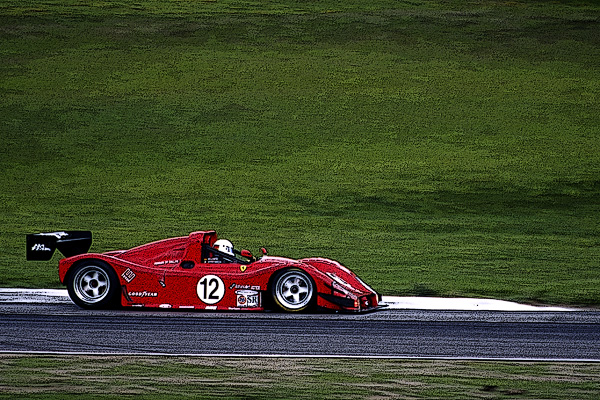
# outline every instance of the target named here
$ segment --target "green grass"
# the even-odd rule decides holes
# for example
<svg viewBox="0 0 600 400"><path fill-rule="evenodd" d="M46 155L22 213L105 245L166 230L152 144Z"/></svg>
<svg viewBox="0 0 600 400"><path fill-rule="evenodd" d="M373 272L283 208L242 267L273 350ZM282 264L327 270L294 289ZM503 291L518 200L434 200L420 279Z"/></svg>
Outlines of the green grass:
<svg viewBox="0 0 600 400"><path fill-rule="evenodd" d="M24 234L61 229L91 229L94 233L93 251L126 248L164 237L185 235L194 230L215 229L238 246L255 250L264 245L274 254L295 257L320 255L340 260L382 293L475 296L548 303L600 305L600 112L600 6L597 1L515 2L475 1L317 1L133 1L0 1L0 9L0 286L57 287L56 263L25 263Z"/></svg>
<svg viewBox="0 0 600 400"><path fill-rule="evenodd" d="M404 399L427 398L462 399L468 398L503 399L596 399L600 384L597 378L600 373L600 365L581 363L536 363L502 362L335 359L210 358L154 357L150 358L115 356L46 356L34 357L14 355L0 355L0 399L61 399L150 398L173 399L187 398L210 399L217 397L227 399L310 399L317 398L340 399L390 398Z"/></svg>

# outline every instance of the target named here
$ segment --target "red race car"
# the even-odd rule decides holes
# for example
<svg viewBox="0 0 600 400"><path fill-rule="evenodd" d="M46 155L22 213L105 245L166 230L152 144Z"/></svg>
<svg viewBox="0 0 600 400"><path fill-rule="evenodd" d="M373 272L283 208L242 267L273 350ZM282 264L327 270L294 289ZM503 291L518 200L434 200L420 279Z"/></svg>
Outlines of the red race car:
<svg viewBox="0 0 600 400"><path fill-rule="evenodd" d="M255 258L248 250L236 251L228 240L218 239L215 231L196 231L187 236L161 240L130 249L98 253L88 253L93 236L87 231L63 231L27 235L27 260L50 260L56 248L67 258L59 260L59 280L67 286L69 296L79 307L92 309L111 308L120 306L137 307L210 310L242 310L249 311L280 310L288 312L314 311L318 309L352 312L372 311L380 307L381 297L347 268L335 261L323 258L309 258L298 260L270 256L262 249L263 257Z"/></svg>

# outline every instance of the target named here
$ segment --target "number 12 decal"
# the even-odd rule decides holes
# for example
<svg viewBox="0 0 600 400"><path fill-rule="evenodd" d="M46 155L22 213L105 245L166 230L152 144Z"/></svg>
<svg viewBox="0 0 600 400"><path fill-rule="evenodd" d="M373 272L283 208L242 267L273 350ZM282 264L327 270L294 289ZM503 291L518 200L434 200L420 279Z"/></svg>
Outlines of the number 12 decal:
<svg viewBox="0 0 600 400"><path fill-rule="evenodd" d="M221 278L215 275L206 275L199 280L197 287L197 294L201 301L207 304L215 304L219 302L224 296L225 292L225 286Z"/></svg>

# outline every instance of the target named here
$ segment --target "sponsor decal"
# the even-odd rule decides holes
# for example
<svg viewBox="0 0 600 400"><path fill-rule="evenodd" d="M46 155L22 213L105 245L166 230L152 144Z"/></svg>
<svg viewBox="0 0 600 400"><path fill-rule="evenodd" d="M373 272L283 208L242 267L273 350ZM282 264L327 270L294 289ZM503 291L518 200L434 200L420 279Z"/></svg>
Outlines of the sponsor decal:
<svg viewBox="0 0 600 400"><path fill-rule="evenodd" d="M160 303L159 308L172 308L172 305L170 304L161 304Z"/></svg>
<svg viewBox="0 0 600 400"><path fill-rule="evenodd" d="M180 260L166 260L164 261L154 262L154 265L157 266L168 264L179 264L180 262Z"/></svg>
<svg viewBox="0 0 600 400"><path fill-rule="evenodd" d="M245 265L240 265L240 268L241 272L245 272L247 268L247 266Z"/></svg>
<svg viewBox="0 0 600 400"><path fill-rule="evenodd" d="M32 248L31 250L34 251L52 251L51 248L46 247L44 244L35 244Z"/></svg>
<svg viewBox="0 0 600 400"><path fill-rule="evenodd" d="M230 285L229 289L247 289L260 291L261 290L260 286L243 285L237 284L233 283L235 284Z"/></svg>
<svg viewBox="0 0 600 400"><path fill-rule="evenodd" d="M237 307L244 308L260 307L260 295L258 291L252 290L236 290L237 302Z"/></svg>
<svg viewBox="0 0 600 400"><path fill-rule="evenodd" d="M206 275L200 279L197 285L197 294L200 300L206 304L212 305L217 303L224 297L226 289L225 285L222 279L215 275Z"/></svg>
<svg viewBox="0 0 600 400"><path fill-rule="evenodd" d="M139 291L137 292L128 292L128 295L131 297L157 297L158 295L158 293L157 292Z"/></svg>
<svg viewBox="0 0 600 400"><path fill-rule="evenodd" d="M129 268L123 272L122 277L127 283L130 283L136 276L136 274Z"/></svg>

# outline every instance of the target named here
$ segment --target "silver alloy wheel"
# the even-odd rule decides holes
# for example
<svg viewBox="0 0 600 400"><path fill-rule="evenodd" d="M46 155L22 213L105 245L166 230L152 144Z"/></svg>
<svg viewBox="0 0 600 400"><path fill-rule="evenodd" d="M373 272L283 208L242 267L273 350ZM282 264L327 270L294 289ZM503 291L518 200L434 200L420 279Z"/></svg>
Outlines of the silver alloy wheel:
<svg viewBox="0 0 600 400"><path fill-rule="evenodd" d="M314 290L312 280L302 271L291 270L281 275L275 283L275 296L280 305L289 310L299 310L305 308L312 300Z"/></svg>
<svg viewBox="0 0 600 400"><path fill-rule="evenodd" d="M90 304L94 304L100 302L108 295L110 288L110 280L107 272L103 269L95 265L89 265L79 269L73 279L73 289L78 298L84 302Z"/></svg>

